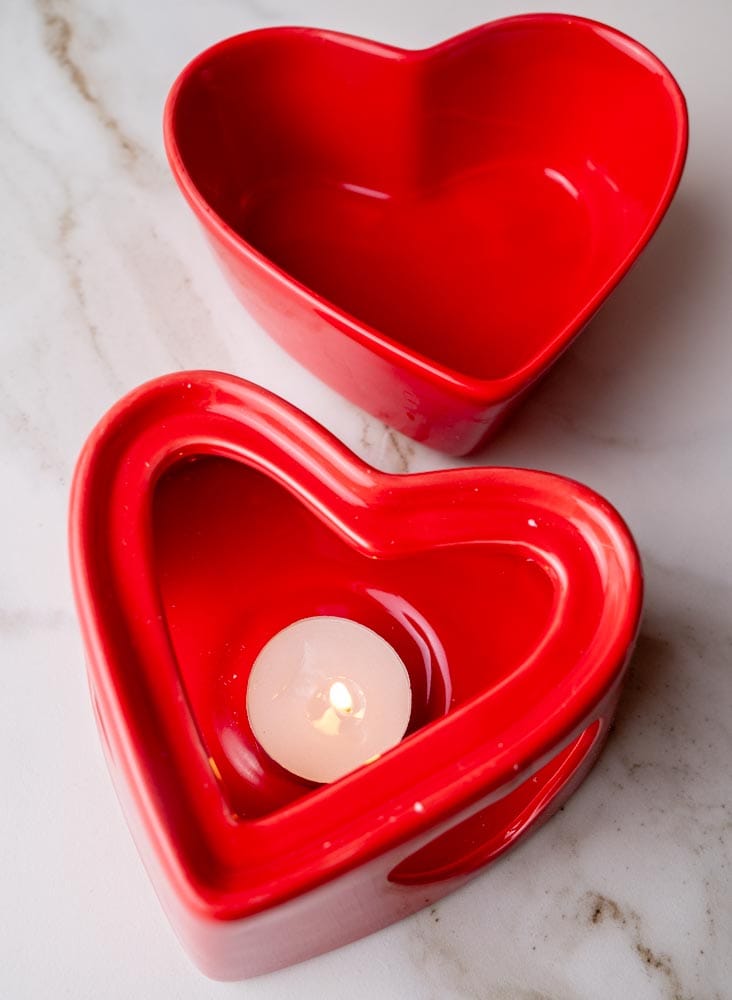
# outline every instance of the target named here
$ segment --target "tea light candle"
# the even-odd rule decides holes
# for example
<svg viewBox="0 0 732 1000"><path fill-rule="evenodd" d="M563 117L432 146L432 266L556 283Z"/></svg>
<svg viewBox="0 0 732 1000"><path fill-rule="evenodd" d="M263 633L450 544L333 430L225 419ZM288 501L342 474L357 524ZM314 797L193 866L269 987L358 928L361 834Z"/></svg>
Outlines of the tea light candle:
<svg viewBox="0 0 732 1000"><path fill-rule="evenodd" d="M398 654L379 634L359 623L332 615L299 620L283 629L267 642L256 659L250 675L247 692L247 713L253 734L267 754L290 772L317 783L331 782L383 753L401 741L408 725L411 708L411 691L408 673Z"/></svg>

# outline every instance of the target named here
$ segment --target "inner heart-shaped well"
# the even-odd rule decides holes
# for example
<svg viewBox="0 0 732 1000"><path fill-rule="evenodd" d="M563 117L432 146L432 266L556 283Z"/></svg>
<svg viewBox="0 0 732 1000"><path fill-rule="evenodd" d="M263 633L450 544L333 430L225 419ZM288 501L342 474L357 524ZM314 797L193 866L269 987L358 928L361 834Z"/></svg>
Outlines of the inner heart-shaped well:
<svg viewBox="0 0 732 1000"><path fill-rule="evenodd" d="M649 53L617 32L581 19L542 15L496 22L424 52L409 52L335 34L298 29L273 29L233 38L202 55L182 76L171 97L167 134L169 152L180 184L219 245L230 248L233 239L383 341L400 346L464 379L493 380L514 377L569 341L635 258L657 224L679 179L686 139L683 101L670 75ZM237 285L251 282L227 260ZM318 346L314 340L311 354L317 371ZM254 305L262 309L255 281Z"/></svg>
<svg viewBox="0 0 732 1000"><path fill-rule="evenodd" d="M290 492L264 474L228 459L211 458L172 467L156 487L153 522L157 566L165 615L188 700L208 756L234 813L245 820L266 814L309 792L312 786L277 766L261 749L252 735L245 709L247 683L253 661L268 639L295 620L316 615L335 615L364 623L388 640L408 667L414 706L408 732L414 732L504 681L527 659L547 633L558 603L558 581L534 555L518 546L478 543L433 548L378 561L349 545Z"/></svg>

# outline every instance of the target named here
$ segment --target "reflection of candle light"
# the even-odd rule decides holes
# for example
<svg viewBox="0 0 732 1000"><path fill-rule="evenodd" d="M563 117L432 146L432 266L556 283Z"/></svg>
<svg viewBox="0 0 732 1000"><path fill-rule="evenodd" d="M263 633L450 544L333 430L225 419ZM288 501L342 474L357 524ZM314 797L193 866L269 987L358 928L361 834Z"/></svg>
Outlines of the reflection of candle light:
<svg viewBox="0 0 732 1000"><path fill-rule="evenodd" d="M254 735L268 755L291 772L317 782L332 781L359 766L372 761L400 741L406 729L411 709L411 692L406 668L392 647L371 629L347 619L324 616L300 620L279 632L263 647L251 671L247 694L247 712Z"/></svg>

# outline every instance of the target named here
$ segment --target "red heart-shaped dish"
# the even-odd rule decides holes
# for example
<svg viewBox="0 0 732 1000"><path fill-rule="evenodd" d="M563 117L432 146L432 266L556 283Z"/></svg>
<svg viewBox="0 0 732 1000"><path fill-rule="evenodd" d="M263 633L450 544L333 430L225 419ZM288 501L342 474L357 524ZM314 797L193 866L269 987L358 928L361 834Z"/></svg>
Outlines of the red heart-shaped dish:
<svg viewBox="0 0 732 1000"><path fill-rule="evenodd" d="M165 143L176 181L201 222L232 285L256 318L290 353L345 396L402 432L450 453L463 454L481 445L507 411L565 349L633 263L658 225L678 185L686 152L687 123L684 99L669 71L643 46L608 27L573 16L539 14L496 21L424 51L406 51L335 33L299 28L275 28L238 35L204 52L183 71L170 92L165 115Z"/></svg>
<svg viewBox="0 0 732 1000"><path fill-rule="evenodd" d="M86 444L75 474L70 516L71 564L95 710L113 778L141 853L171 919L202 970L218 978L238 978L272 969L346 942L434 901L509 847L556 808L588 770L604 740L641 610L641 573L634 544L618 514L590 489L557 476L522 470L478 468L404 476L386 475L367 466L310 419L268 392L227 375L185 372L159 379L130 394L103 419ZM248 673L259 650L274 633L293 620L323 613L354 619L378 631L405 660L413 690L413 712L407 739L382 757L329 786L315 787L287 773L267 758L251 735L245 709Z"/></svg>

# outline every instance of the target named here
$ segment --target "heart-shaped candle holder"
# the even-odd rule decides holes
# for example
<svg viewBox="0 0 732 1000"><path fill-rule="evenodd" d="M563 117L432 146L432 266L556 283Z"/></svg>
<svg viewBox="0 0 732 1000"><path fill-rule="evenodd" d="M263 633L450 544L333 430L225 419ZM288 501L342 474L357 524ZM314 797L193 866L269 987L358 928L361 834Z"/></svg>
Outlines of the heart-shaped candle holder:
<svg viewBox="0 0 732 1000"><path fill-rule="evenodd" d="M200 221L232 285L256 318L290 353L345 396L402 432L446 452L463 455L479 446L527 389L542 375L594 314L646 245L670 203L681 174L688 139L684 98L668 70L643 46L608 27L573 16L539 14L493 22L425 51L407 51L329 32L292 28L265 29L230 38L201 54L181 73L169 96L165 117L165 142L175 178Z"/></svg>
<svg viewBox="0 0 732 1000"><path fill-rule="evenodd" d="M142 856L170 918L201 969L217 978L242 978L285 965L354 939L436 900L511 846L555 809L586 774L606 736L641 610L641 575L636 549L618 513L589 489L555 475L487 467L394 477L371 469L305 415L257 386L217 373L182 373L152 381L120 402L92 433L76 469L71 508L71 557L75 592L87 650L91 691L110 770ZM332 614L366 624L396 648L411 677L413 711L407 736L396 748L330 785L315 786L295 777L267 758L252 736L245 709L248 672L270 636L297 618Z"/></svg>

